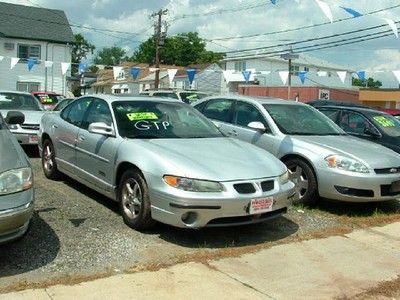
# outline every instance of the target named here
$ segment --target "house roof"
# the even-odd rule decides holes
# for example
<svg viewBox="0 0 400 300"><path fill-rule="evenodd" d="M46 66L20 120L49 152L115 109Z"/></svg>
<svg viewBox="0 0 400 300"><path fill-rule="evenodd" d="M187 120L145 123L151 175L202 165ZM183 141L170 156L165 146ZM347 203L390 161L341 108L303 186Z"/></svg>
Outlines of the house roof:
<svg viewBox="0 0 400 300"><path fill-rule="evenodd" d="M63 43L74 43L75 39L67 18L63 10L58 10L35 7L0 2L0 9L1 13L0 24L0 37L15 38Z"/></svg>

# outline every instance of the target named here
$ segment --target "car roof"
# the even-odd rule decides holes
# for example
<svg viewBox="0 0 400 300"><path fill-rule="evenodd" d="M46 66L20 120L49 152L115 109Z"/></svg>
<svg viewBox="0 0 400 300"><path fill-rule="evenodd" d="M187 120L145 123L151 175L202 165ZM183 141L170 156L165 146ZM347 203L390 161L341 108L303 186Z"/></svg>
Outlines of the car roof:
<svg viewBox="0 0 400 300"><path fill-rule="evenodd" d="M85 97L98 98L104 100L109 103L111 103L117 101L141 101L145 100L151 102L166 102L183 103L183 102L177 99L170 99L159 97L152 97L148 95L139 95L123 94L119 95L101 94L97 94L95 95L86 95L76 99L77 100Z"/></svg>
<svg viewBox="0 0 400 300"><path fill-rule="evenodd" d="M18 91L8 90L0 90L0 93L11 93L24 95L28 95L32 96L32 94L27 92Z"/></svg>
<svg viewBox="0 0 400 300"><path fill-rule="evenodd" d="M31 94L41 94L56 95L62 95L51 91L32 91Z"/></svg>
<svg viewBox="0 0 400 300"><path fill-rule="evenodd" d="M353 111L369 113L376 112L374 113L388 114L385 112L381 111L371 108L360 107L348 106L330 105L324 105L326 106L322 106L314 107L318 109L322 108L341 109L351 110Z"/></svg>
<svg viewBox="0 0 400 300"><path fill-rule="evenodd" d="M222 95L212 96L204 98L197 102L198 103L202 102L203 100L218 99L225 98L223 99L240 100L250 102L255 102L261 104L277 104L298 105L306 105L306 104L292 100L288 100L279 98L272 97L250 96L242 95L238 95L234 94L236 95Z"/></svg>

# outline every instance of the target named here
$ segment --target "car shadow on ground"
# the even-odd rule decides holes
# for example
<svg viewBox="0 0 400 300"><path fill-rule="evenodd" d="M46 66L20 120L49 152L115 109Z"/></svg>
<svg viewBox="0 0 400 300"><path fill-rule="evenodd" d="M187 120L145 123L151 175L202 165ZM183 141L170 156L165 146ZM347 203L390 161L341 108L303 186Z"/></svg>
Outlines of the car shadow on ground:
<svg viewBox="0 0 400 300"><path fill-rule="evenodd" d="M29 158L39 158L39 150L37 145L25 145L22 147L25 152Z"/></svg>
<svg viewBox="0 0 400 300"><path fill-rule="evenodd" d="M60 242L57 235L49 225L35 212L31 222L30 228L24 237L11 243L0 245L0 278L4 276L9 276L26 273L33 270L38 269L50 263L56 258L60 248Z"/></svg>
<svg viewBox="0 0 400 300"><path fill-rule="evenodd" d="M325 199L318 202L315 207L316 208L323 211L340 216L355 217L376 217L385 215L389 216L398 214L400 217L400 201L398 200L375 202L357 203L334 201Z"/></svg>
<svg viewBox="0 0 400 300"><path fill-rule="evenodd" d="M158 224L151 232L156 234L164 241L188 248L215 248L240 247L260 244L266 242L274 242L285 238L297 232L299 228L297 224L283 216L260 223L247 225L228 227L220 227L196 229L190 229L178 228L162 224Z"/></svg>

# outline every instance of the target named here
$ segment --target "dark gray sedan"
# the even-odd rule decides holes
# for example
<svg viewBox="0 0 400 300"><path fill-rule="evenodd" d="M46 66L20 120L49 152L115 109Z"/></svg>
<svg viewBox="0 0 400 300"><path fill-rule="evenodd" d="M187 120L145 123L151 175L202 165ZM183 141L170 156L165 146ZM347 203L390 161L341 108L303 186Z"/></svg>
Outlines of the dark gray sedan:
<svg viewBox="0 0 400 300"><path fill-rule="evenodd" d="M28 158L15 138L10 132L0 113L0 208L0 243L5 243L20 237L27 231L33 211L34 192L32 187L33 183L32 170ZM24 116L17 112L9 112L6 119L9 124L22 124Z"/></svg>
<svg viewBox="0 0 400 300"><path fill-rule="evenodd" d="M288 180L288 173L284 164L266 151L247 143L223 136L214 124L189 105L176 100L168 100L156 98L104 96L80 97L59 113L49 112L44 115L41 122L40 137L40 146L44 173L49 179L55 179L64 173L118 202L125 223L134 229L145 229L150 227L156 220L179 227L197 228L207 226L220 226L244 224L259 222L281 215L291 203L291 197L294 192L294 184Z"/></svg>

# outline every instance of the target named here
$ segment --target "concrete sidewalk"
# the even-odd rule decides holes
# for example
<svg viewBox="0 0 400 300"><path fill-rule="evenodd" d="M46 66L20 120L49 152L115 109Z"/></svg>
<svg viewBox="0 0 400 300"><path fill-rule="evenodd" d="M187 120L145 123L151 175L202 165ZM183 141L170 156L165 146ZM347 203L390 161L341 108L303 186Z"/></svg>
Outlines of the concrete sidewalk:
<svg viewBox="0 0 400 300"><path fill-rule="evenodd" d="M71 286L59 285L44 289L30 290L0 295L0 299L86 299L283 299L327 299L351 297L377 285L381 282L395 280L400 273L400 222L381 227L377 227L355 231L346 235L282 245L240 257L212 261L207 265L199 263L186 263L152 272L144 272L114 276Z"/></svg>

